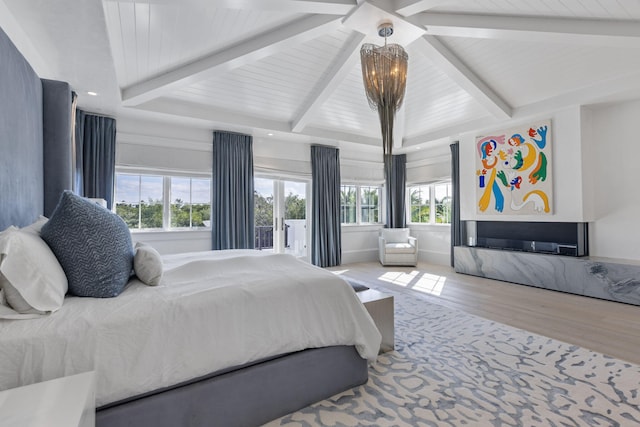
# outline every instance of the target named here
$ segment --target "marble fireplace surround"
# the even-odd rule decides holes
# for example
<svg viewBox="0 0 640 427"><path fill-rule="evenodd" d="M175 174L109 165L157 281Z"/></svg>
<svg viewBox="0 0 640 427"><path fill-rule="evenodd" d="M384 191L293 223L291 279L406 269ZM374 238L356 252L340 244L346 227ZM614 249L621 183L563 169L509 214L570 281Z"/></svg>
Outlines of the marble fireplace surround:
<svg viewBox="0 0 640 427"><path fill-rule="evenodd" d="M577 257L464 246L455 246L454 250L455 272L548 289L636 305L640 305L640 261L593 257Z"/></svg>

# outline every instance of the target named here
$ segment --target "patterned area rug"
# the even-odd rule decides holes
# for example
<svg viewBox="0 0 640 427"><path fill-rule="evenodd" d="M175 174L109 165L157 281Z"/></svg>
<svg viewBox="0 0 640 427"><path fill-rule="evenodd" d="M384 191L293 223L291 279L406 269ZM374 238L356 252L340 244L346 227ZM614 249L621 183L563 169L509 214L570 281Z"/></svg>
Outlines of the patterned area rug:
<svg viewBox="0 0 640 427"><path fill-rule="evenodd" d="M427 302L411 290L401 292L372 286L386 293L394 294L395 304L395 351L380 355L376 365L370 368L370 377L368 383L271 422L268 426L631 426L640 425L640 367L582 348Z"/></svg>

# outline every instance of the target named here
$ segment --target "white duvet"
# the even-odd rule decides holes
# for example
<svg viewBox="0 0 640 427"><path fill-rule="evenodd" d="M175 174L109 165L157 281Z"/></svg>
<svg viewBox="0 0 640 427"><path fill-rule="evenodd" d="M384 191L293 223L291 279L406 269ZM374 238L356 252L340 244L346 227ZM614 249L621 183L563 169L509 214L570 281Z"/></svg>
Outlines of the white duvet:
<svg viewBox="0 0 640 427"><path fill-rule="evenodd" d="M338 345L355 345L360 355L372 362L376 358L381 338L371 318L349 285L332 273L297 260L289 255L266 254L258 251L213 251L164 256L164 278L158 287L149 287L134 279L119 297L106 299L67 297L60 311L46 317L30 320L0 320L0 390L95 369L97 377L96 404L98 406L184 381L222 369L279 354L310 348Z"/></svg>

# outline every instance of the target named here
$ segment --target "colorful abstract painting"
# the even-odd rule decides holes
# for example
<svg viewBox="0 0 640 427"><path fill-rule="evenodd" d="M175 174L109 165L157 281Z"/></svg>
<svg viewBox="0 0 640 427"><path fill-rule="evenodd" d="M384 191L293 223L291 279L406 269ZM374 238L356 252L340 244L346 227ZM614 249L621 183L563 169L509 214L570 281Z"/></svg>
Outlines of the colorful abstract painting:
<svg viewBox="0 0 640 427"><path fill-rule="evenodd" d="M498 214L511 215L534 214L552 214L552 175L551 120L544 120L504 131L496 132L486 136L478 136L475 141L476 169L475 183L476 187L477 213L482 214Z"/></svg>

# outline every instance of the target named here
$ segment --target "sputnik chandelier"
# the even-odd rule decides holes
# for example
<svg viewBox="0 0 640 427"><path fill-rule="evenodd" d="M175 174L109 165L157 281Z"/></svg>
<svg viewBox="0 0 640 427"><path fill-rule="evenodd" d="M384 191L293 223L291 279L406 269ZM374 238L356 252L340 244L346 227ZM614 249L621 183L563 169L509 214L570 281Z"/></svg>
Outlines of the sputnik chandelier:
<svg viewBox="0 0 640 427"><path fill-rule="evenodd" d="M378 34L385 39L384 46L377 46L373 44L363 44L360 52L364 86L368 101L371 108L378 111L381 125L385 168L385 174L388 174L391 166L393 142L393 127L395 112L401 107L404 97L406 85L408 62L408 56L403 47L397 44L387 44L387 38L393 34L393 26L391 22L383 22L378 28Z"/></svg>

